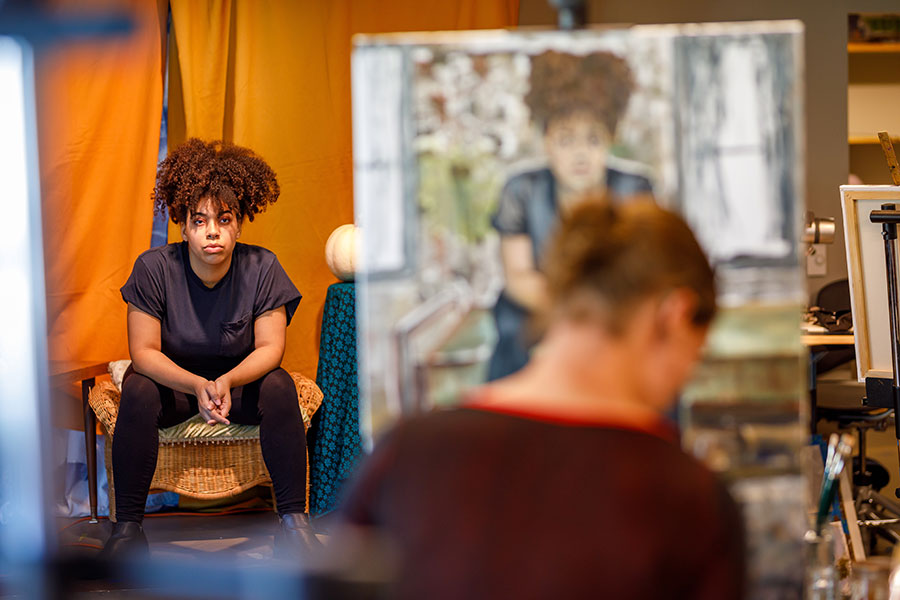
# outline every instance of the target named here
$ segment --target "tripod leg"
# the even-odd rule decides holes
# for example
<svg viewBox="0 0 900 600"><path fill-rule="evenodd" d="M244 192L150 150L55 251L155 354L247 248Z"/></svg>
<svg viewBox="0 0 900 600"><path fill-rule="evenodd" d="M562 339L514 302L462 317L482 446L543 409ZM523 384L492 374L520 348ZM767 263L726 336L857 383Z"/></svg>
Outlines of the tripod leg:
<svg viewBox="0 0 900 600"><path fill-rule="evenodd" d="M841 500L843 510L849 534L854 560L858 561L865 560L865 548L863 544L851 487L849 475L846 468L841 473L839 477Z"/></svg>

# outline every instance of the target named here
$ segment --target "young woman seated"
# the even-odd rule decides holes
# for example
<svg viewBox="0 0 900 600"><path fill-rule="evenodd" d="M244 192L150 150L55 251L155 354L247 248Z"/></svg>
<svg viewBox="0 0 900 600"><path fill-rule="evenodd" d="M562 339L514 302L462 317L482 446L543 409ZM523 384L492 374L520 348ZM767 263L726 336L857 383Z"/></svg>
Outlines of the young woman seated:
<svg viewBox="0 0 900 600"><path fill-rule="evenodd" d="M165 209L181 230L183 240L142 252L121 292L127 306L127 332L132 365L125 374L112 451L117 521L103 551L105 557L125 551L147 551L142 525L144 507L157 462L158 428L171 426L199 413L208 424L259 424L262 455L270 473L283 532L281 548L287 556L303 554L317 544L306 514L306 438L293 379L279 366L284 353L286 329L302 297L270 250L238 242L244 218L251 220L279 197L279 186L270 165L248 149L219 142L207 143L193 138L171 152L159 167L154 194L158 213Z"/></svg>

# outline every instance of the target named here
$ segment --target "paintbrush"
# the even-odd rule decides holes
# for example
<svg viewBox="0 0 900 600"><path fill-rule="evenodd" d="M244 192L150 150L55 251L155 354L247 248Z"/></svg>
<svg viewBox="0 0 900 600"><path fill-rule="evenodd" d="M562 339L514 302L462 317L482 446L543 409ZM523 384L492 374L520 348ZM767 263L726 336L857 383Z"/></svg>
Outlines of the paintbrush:
<svg viewBox="0 0 900 600"><path fill-rule="evenodd" d="M838 433L832 433L829 437L829 439L825 464L824 466L825 472L827 472L833 460L836 449L840 440L840 437Z"/></svg>
<svg viewBox="0 0 900 600"><path fill-rule="evenodd" d="M832 505L837 488L837 481L842 472L847 458L852 454L854 443L853 437L848 434L841 434L832 454L831 449L831 439L829 445L830 460L826 461L826 466L819 500L815 531L817 535L821 533L831 505Z"/></svg>
<svg viewBox="0 0 900 600"><path fill-rule="evenodd" d="M840 435L837 433L833 433L829 436L826 455L824 464L823 475L820 488L819 501L817 506L821 504L826 494L826 488L828 484L828 474L832 468L834 458L840 439Z"/></svg>
<svg viewBox="0 0 900 600"><path fill-rule="evenodd" d="M840 435L837 433L832 433L829 438L824 466L822 484L820 488L820 498L827 481L827 474L831 468L840 439Z"/></svg>

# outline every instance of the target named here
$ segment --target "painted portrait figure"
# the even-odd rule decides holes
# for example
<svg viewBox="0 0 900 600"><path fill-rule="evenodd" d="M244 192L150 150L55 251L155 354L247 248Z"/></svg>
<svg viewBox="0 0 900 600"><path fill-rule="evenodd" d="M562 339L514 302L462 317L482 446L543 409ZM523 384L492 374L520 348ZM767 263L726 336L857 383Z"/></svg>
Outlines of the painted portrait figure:
<svg viewBox="0 0 900 600"><path fill-rule="evenodd" d="M609 155L617 125L625 111L634 85L631 72L625 60L609 52L595 52L582 56L550 50L531 57L530 88L524 100L532 119L542 132L547 165L515 174L504 185L492 223L499 234L505 285L493 310L499 340L489 363L488 379L493 380L517 371L527 362L535 337L528 327L529 315L546 304L546 284L541 265L545 245L561 216L588 194L617 203L652 198L651 182L625 161Z"/></svg>

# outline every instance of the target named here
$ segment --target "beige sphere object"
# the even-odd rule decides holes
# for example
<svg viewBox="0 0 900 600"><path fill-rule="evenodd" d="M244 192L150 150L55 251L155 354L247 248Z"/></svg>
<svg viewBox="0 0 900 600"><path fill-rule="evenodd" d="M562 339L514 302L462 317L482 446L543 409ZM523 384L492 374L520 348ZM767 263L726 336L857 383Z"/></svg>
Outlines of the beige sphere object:
<svg viewBox="0 0 900 600"><path fill-rule="evenodd" d="M338 227L331 233L326 243L325 253L327 265L337 278L343 281L353 281L355 276L356 258L358 247L358 228L353 224L347 224Z"/></svg>

